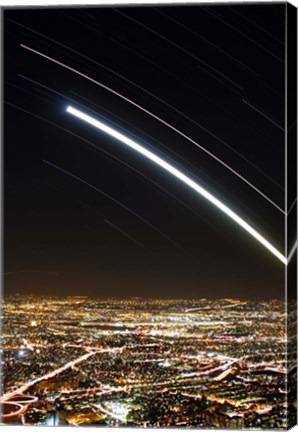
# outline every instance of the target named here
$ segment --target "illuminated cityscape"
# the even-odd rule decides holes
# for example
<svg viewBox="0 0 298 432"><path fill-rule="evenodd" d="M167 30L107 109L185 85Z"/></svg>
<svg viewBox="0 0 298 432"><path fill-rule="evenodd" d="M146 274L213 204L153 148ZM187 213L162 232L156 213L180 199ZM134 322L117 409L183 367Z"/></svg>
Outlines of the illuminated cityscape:
<svg viewBox="0 0 298 432"><path fill-rule="evenodd" d="M131 426L247 428L287 428L286 350L284 301L248 301L228 299L210 300L153 300L138 298L125 299L97 299L79 296L60 298L13 295L3 303L3 357L4 387L3 406L19 401L22 408L19 415L6 416L4 422L14 424ZM28 404L24 400L24 394L31 398Z"/></svg>

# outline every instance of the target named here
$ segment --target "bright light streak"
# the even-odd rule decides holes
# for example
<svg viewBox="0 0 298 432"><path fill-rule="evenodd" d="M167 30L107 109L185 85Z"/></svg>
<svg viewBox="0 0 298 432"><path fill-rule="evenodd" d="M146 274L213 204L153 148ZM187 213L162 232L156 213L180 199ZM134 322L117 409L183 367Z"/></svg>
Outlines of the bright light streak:
<svg viewBox="0 0 298 432"><path fill-rule="evenodd" d="M250 182L222 160L221 159L178 129L155 114L127 97L118 92L102 83L79 71L55 59L25 45L20 44L21 47L50 61L61 66L62 67L80 76L111 93L124 100L142 111L164 125L172 130L177 133L185 139L195 145L243 181L274 206L277 209L281 212L285 214L285 211L281 208L273 201L259 189ZM34 82L43 87L46 87L41 84L30 79L31 82ZM28 78L21 75L19 75L23 78L28 80ZM246 158L245 160L250 163ZM52 91L54 89L49 89ZM257 168L254 164L253 166Z"/></svg>
<svg viewBox="0 0 298 432"><path fill-rule="evenodd" d="M91 125L113 137L133 149L147 158L167 171L197 192L228 216L258 241L274 255L285 265L287 265L287 258L268 241L244 220L233 211L209 192L173 166L158 156L131 139L119 132L96 119L69 105L66 110L69 113Z"/></svg>

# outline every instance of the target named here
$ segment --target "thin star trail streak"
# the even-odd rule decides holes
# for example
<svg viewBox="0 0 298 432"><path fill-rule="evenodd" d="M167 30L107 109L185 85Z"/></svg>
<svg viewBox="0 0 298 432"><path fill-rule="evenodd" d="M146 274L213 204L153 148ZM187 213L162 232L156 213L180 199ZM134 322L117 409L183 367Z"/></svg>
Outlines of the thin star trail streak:
<svg viewBox="0 0 298 432"><path fill-rule="evenodd" d="M102 149L100 149L92 143L84 138L52 122L15 105L5 101L5 103L32 116L44 121L52 126L63 130L63 131L72 135L95 148L109 155L118 160L119 159L115 157ZM115 201L112 197L108 197L113 200L130 212L149 226L170 242L174 246L182 252L185 253L184 249L155 227L147 221L127 207L122 205L122 203ZM49 162L44 160L44 162L49 164L63 172L68 175L74 176L72 173L68 172L62 168ZM193 209L191 209L183 203L181 203L185 206L195 214L200 217ZM104 195L104 192L97 189L96 190ZM78 181L84 182L84 180L77 178ZM203 221L212 227L208 222L209 221ZM150 179L151 182L155 183ZM121 162L126 164L123 161ZM88 185L92 187L92 185ZM169 193L171 196L173 195ZM164 188L159 187L162 189Z"/></svg>
<svg viewBox="0 0 298 432"><path fill-rule="evenodd" d="M213 49L219 52L224 56L225 56L230 59L242 69L246 71L251 75L255 77L256 78L261 76L258 74L246 65L241 62L227 52L204 37L200 34L194 31L188 27L167 14L163 12L157 8L154 8L155 12L165 17L170 21L174 22L175 24L184 29L188 32L194 35L198 38L202 40Z"/></svg>
<svg viewBox="0 0 298 432"><path fill-rule="evenodd" d="M40 33L26 27L29 30L45 38L50 40L56 44L62 46L66 49L82 57L87 59L98 66L99 66L125 81L138 88L152 97L161 102L206 132L211 136L220 142L264 175L277 186L281 187L267 175L255 165L215 134L174 107L145 89L118 73L96 61L61 43ZM135 106L165 125L195 145L222 164L252 188L259 193L279 210L284 213L284 211L279 207L263 193L250 182L221 160L214 155L212 153L180 131L151 112L138 105L131 100L127 100L124 96L105 86L104 88ZM18 23L13 21L13 23L25 27ZM33 51L29 47L22 47ZM103 86L103 84L98 82L97 84ZM53 58L52 61L57 62ZM206 95L202 96L206 98Z"/></svg>
<svg viewBox="0 0 298 432"><path fill-rule="evenodd" d="M141 58L148 63L153 65L164 73L170 76L190 89L201 97L207 100L238 122L245 124L247 123L245 122L221 104L218 104L214 99L209 97L206 93L199 91L197 87L191 86L188 81L181 79L176 75L164 68L159 64L149 59L147 53L142 54L138 51L131 47L127 46L127 41L119 36L118 37L124 42L123 44L118 40L107 34L103 31L99 31L98 28L95 28L75 18L61 12L59 13L76 22L95 33L107 38L128 51L133 53L136 56ZM106 70L137 87L148 94L166 104L175 110L173 106L158 98L142 87L131 81L122 75L93 59L51 38L39 32L14 21L10 19L10 21L19 26L24 27L28 30L45 38L50 40L57 45L62 46L66 49L77 54L78 56L82 57ZM237 154L253 166L259 171L260 170L224 141L209 130L198 123L191 119L192 122L225 145L232 151ZM276 93L274 89L270 86L266 85L263 81L258 79L256 74L250 74L260 81L267 87ZM277 186L280 187L273 179L263 172L264 175ZM159 10L158 12L162 14ZM87 15L91 18L89 14Z"/></svg>
<svg viewBox="0 0 298 432"><path fill-rule="evenodd" d="M205 219L192 208L183 201L178 198L173 194L146 175L129 164L111 153L105 150L100 148L96 145L88 140L72 132L65 129L65 130L75 137L84 142L93 148L97 151L102 152L117 162L125 166L126 167L138 176L142 177L144 180L153 185L168 196L197 217L201 219L205 223L214 230L214 227ZM181 251L185 253L184 249L168 237L166 237L171 243Z"/></svg>
<svg viewBox="0 0 298 432"><path fill-rule="evenodd" d="M244 220L228 207L205 189L177 169L161 158L134 141L98 120L68 105L66 111L72 115L106 133L144 156L177 178L197 192L234 221L265 247L285 265L287 265L287 258L268 241Z"/></svg>
<svg viewBox="0 0 298 432"><path fill-rule="evenodd" d="M41 87L46 89L51 92L59 96L61 96L71 103L75 101L72 98L68 97L61 93L39 82L25 76L18 74L18 76L24 79L29 82L36 84ZM99 107L106 112L110 114L123 121L122 117L116 115L110 111L95 103L75 92L71 91L70 92L81 99L88 102L89 106L91 104L97 107ZM109 152L105 152L104 150L100 149L89 141L69 131L67 131L71 134L88 143L88 144L114 158ZM176 152L171 148L170 151L183 160L186 161L180 154ZM55 98L47 93L43 92L40 89L36 89L49 97ZM187 161L190 166L197 168L193 164ZM125 121L128 125L132 126L132 124ZM140 129L134 126L134 128L140 131ZM161 143L158 143L162 146L165 146ZM95 113L97 113L93 110L90 110ZM193 120L189 118L190 122ZM121 163L125 163L122 160ZM32 94L34 93L29 93Z"/></svg>
<svg viewBox="0 0 298 432"><path fill-rule="evenodd" d="M129 167L129 169L137 173L162 190L184 206L211 227L212 230L219 232L214 226L208 222L206 218L204 218L196 212L195 212L183 202L182 202L175 196L155 182L150 178L147 177L142 173L120 159L108 152L107 154L112 158L115 159L122 164ZM141 129L134 124L126 121L121 117L117 115L113 112L104 108L100 105L89 99L82 96L78 93L73 91L69 91L76 96L78 101L78 97L84 101L84 108L86 107L86 101L89 107L91 105L102 111L105 111L108 115L116 118L128 125L142 134L147 136L146 140L147 139L152 140L152 136L147 134ZM158 145L165 148L187 164L187 166L194 168L195 172L198 172L198 167L185 158L179 153L175 152L170 146L170 148L163 143L155 139L154 141L158 143ZM229 190L221 183L218 182L213 178L205 173L204 174L205 177L210 179L214 185L215 188L223 188L228 195L231 195ZM247 209L250 210L247 206L243 201L244 200L239 199L239 195L232 194L231 200L236 200L243 206ZM93 109L89 108L90 112L97 114L98 112ZM99 148L92 143L89 144L98 150ZM74 102L82 108L83 107L82 103ZM80 136L81 141L82 140L88 143L88 140L84 139ZM73 99L67 98L67 99L73 102ZM101 149L99 150L105 152L107 151ZM77 134L70 133L75 136ZM282 211L283 215L285 213Z"/></svg>
<svg viewBox="0 0 298 432"><path fill-rule="evenodd" d="M30 111L23 108L19 106L4 100L4 102L5 104L18 110L24 112L29 115L40 120L44 121L44 122L49 124L52 126L56 127L65 131L68 131L55 123L51 122L51 121L44 118L38 115L33 113Z"/></svg>
<svg viewBox="0 0 298 432"><path fill-rule="evenodd" d="M155 11L161 15L165 16L166 18L175 23L179 26L183 28L190 33L197 37L201 39L207 44L211 46L215 50L219 52L224 56L231 59L231 61L235 62L240 68L244 70L248 73L255 79L260 82L266 87L279 96L282 96L282 94L276 91L273 87L266 83L264 81L260 75L246 65L241 62L222 49L218 46L214 44L209 40L205 38L201 35L176 20L163 12L155 8ZM242 15L241 16L244 18Z"/></svg>
<svg viewBox="0 0 298 432"><path fill-rule="evenodd" d="M239 173L211 152L179 130L167 122L145 108L123 95L100 82L77 70L49 56L42 53L23 44L20 44L21 47L27 50L59 65L71 71L117 96L139 109L177 133L185 139L193 144L199 148L235 175L249 186L265 199L278 210L282 213L285 214L284 210L280 207L264 193L244 177Z"/></svg>
<svg viewBox="0 0 298 432"><path fill-rule="evenodd" d="M180 251L184 250L175 243L167 236L163 233L157 228L145 219L135 212L128 207L123 204L119 201L109 195L98 188L72 173L47 160L43 159L43 162L54 168L75 179L79 181L89 187L98 192L107 198L116 203L120 206L143 222L166 239L172 244L176 246Z"/></svg>
<svg viewBox="0 0 298 432"><path fill-rule="evenodd" d="M18 74L19 77L27 81L35 84L56 94L63 97L63 98L71 100L71 99L66 96L60 92L57 91L39 82L21 74Z"/></svg>
<svg viewBox="0 0 298 432"><path fill-rule="evenodd" d="M253 25L253 26L257 28L274 39L276 41L282 46L284 45L284 41L281 41L280 39L270 32L265 30L264 27L259 26L256 22L250 19L246 16L237 11L235 7L231 6L230 5L230 9L234 12L232 13L236 14L246 21Z"/></svg>
<svg viewBox="0 0 298 432"><path fill-rule="evenodd" d="M85 139L78 135L79 139L89 144L94 148L109 155L113 159L126 166L131 170L135 172L150 182L180 203L190 209L185 203L181 202L178 198L163 188L158 184L135 168L108 152L102 149ZM82 96L79 93L71 91L72 94L88 103L88 106L92 105L101 110L118 119L126 124L147 137L146 139L152 140L152 136L146 133L141 129L136 126L135 124L128 122L121 117L117 115L113 112L104 108L100 105L95 103L89 99ZM181 154L176 152L172 148L170 148L163 143L155 139L154 141L158 143L158 145L168 150L189 166L193 168L198 173L198 167L194 164L188 160L184 158ZM230 194L230 192L224 185L219 183L213 178L205 173L204 174L205 177L210 178L215 185L224 189L227 194ZM202 216L195 212L193 213L206 223L214 230L214 226L208 223L206 219L202 218ZM233 193L233 200L237 199L244 207L247 207L240 198ZM97 112L93 109L89 108L90 112L97 114ZM74 100L66 97L66 99L71 101L70 103L74 102ZM84 108L81 103L76 102L75 103ZM77 135L71 132L69 132L75 136Z"/></svg>
<svg viewBox="0 0 298 432"><path fill-rule="evenodd" d="M148 56L142 54L134 49L123 44L114 38L99 30L91 27L81 21L60 12L64 16L71 19L98 34L109 39L126 50L141 58L148 63L153 65L164 73L170 76L204 98L226 113L237 121L243 123L241 119L221 105L216 102L206 94L201 92L196 88L192 86L187 82L181 79L171 72L155 62L149 59ZM150 95L152 94L146 90L132 81L103 64L62 43L46 35L21 24L13 20L8 20L16 25L24 28L31 32L44 38L72 52L111 73L130 83ZM235 152L235 150L219 138L212 134L217 139L233 151ZM202 126L193 121L193 123L200 127ZM205 130L210 134L211 134L210 130ZM158 99L155 95L151 95ZM171 106L172 109L175 108ZM271 181L274 181L270 178Z"/></svg>
<svg viewBox="0 0 298 432"><path fill-rule="evenodd" d="M103 220L111 227L115 230L121 233L121 234L129 239L134 243L140 247L145 251L151 255L152 255L152 252L147 249L144 245L135 239L133 237L123 230L106 219Z"/></svg>
<svg viewBox="0 0 298 432"><path fill-rule="evenodd" d="M119 77L125 81L140 89L154 98L158 100L182 116L187 119L224 145L244 160L264 175L278 187L280 186L255 165L225 142L219 137L208 129L195 121L163 100L152 94L142 87L134 83L122 75L84 55L73 49L40 33L26 27L29 30L69 50L86 59ZM247 184L260 194L279 210L284 213L285 212L250 182L227 164L207 150L202 146L177 129L154 114L140 106L131 100L129 100L122 95L98 82L96 83L102 87L132 104L168 127L195 145L222 164ZM57 63L58 62L55 60L46 56L48 59ZM31 51L33 50L27 47L20 45L24 48L28 49ZM21 25L18 23L14 22L14 24ZM202 96L206 98L206 95ZM34 49L33 51L37 53Z"/></svg>
<svg viewBox="0 0 298 432"><path fill-rule="evenodd" d="M212 225L192 208L169 191L160 185L152 179L131 165L106 150L98 147L97 145L75 133L63 128L63 130L71 135L84 142L89 146L96 150L96 151L104 154L108 156L115 161L119 163L127 168L138 176L142 177L144 180L153 185L168 196L197 217L199 218L210 227L214 229ZM184 249L166 235L160 232L160 234L164 236L170 243L182 252L185 253Z"/></svg>
<svg viewBox="0 0 298 432"><path fill-rule="evenodd" d="M176 201L182 206L192 213L197 217L204 221L211 229L216 230L212 225L192 208L178 198L170 192L138 170L130 165L109 152L105 150L100 148L96 145L90 141L71 131L61 126L31 112L25 109L10 103L4 100L4 103L16 109L26 113L31 116L43 121L48 124L65 132L84 142L90 146L98 152L103 153L107 155L112 159L120 163L139 175L162 191ZM162 236L181 252L185 253L184 249L169 237L153 225L144 219L142 219L139 215L135 214L139 218ZM71 99L66 97L66 99L72 100ZM129 211L128 207L125 209ZM54 90L50 89L50 90L55 92ZM57 169L59 167L55 166Z"/></svg>
<svg viewBox="0 0 298 432"><path fill-rule="evenodd" d="M284 128L269 116L264 113L258 108L254 105L248 102L247 100L243 99L242 98L243 103L244 103L263 117L267 119L267 120L278 128L282 131L284 132Z"/></svg>
<svg viewBox="0 0 298 432"><path fill-rule="evenodd" d="M245 38L269 54L273 57L280 62L284 62L284 59L282 59L271 51L260 44L250 37L229 23L217 13L213 11L211 12L209 7L208 11L207 9L203 7L202 10L203 10L207 13L213 16L218 20L222 22L226 25L231 28L236 32L240 34Z"/></svg>
<svg viewBox="0 0 298 432"><path fill-rule="evenodd" d="M37 98L46 102L48 102L49 101L45 98L33 92L20 87L7 81L4 83L23 92L31 95L32 98L32 95Z"/></svg>
<svg viewBox="0 0 298 432"><path fill-rule="evenodd" d="M234 81L228 78L228 77L199 58L179 45L170 40L166 37L157 32L140 22L133 18L118 10L114 10L116 12L142 27L153 34L165 41L179 50L192 58L202 65L209 69L209 71L205 69L201 66L200 67L202 70L211 76L216 80L222 83L223 85L228 87L232 91L239 95L241 94L228 84L219 78L214 75L215 74L222 77L223 79L227 81L235 87L242 91L244 87L242 87Z"/></svg>

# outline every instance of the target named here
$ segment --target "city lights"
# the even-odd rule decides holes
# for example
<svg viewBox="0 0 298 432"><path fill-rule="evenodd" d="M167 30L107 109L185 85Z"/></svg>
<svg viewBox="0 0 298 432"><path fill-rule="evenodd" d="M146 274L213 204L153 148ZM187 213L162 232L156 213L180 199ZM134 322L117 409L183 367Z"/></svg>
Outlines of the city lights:
<svg viewBox="0 0 298 432"><path fill-rule="evenodd" d="M7 419L24 424L59 425L137 426L166 427L180 426L232 428L283 428L284 399L286 392L286 335L284 325L284 303L278 300L258 301L230 299L202 300L104 299L82 298L78 304L76 297L15 297L10 298L4 303L3 370L6 377L1 403L9 405L19 403L22 417L12 413ZM23 339L32 349L20 348L14 334L14 327L22 333ZM37 320L39 326L30 326L31 320Z"/></svg>

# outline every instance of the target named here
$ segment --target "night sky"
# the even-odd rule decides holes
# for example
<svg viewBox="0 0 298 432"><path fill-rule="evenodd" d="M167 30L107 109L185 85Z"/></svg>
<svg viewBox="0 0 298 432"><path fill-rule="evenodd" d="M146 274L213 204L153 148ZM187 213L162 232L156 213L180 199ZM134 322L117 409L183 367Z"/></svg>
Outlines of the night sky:
<svg viewBox="0 0 298 432"><path fill-rule="evenodd" d="M4 17L4 294L18 293L131 297L136 296L167 298L235 297L242 298L282 298L284 294L284 265L247 233L202 197L154 164L119 142L68 114L65 108L70 104L105 122L170 162L224 202L284 253L284 168L285 4L245 5L69 8L49 9L5 9ZM50 57L108 87L111 91L29 49ZM192 144L182 133L198 144ZM205 152L212 153L220 162Z"/></svg>

